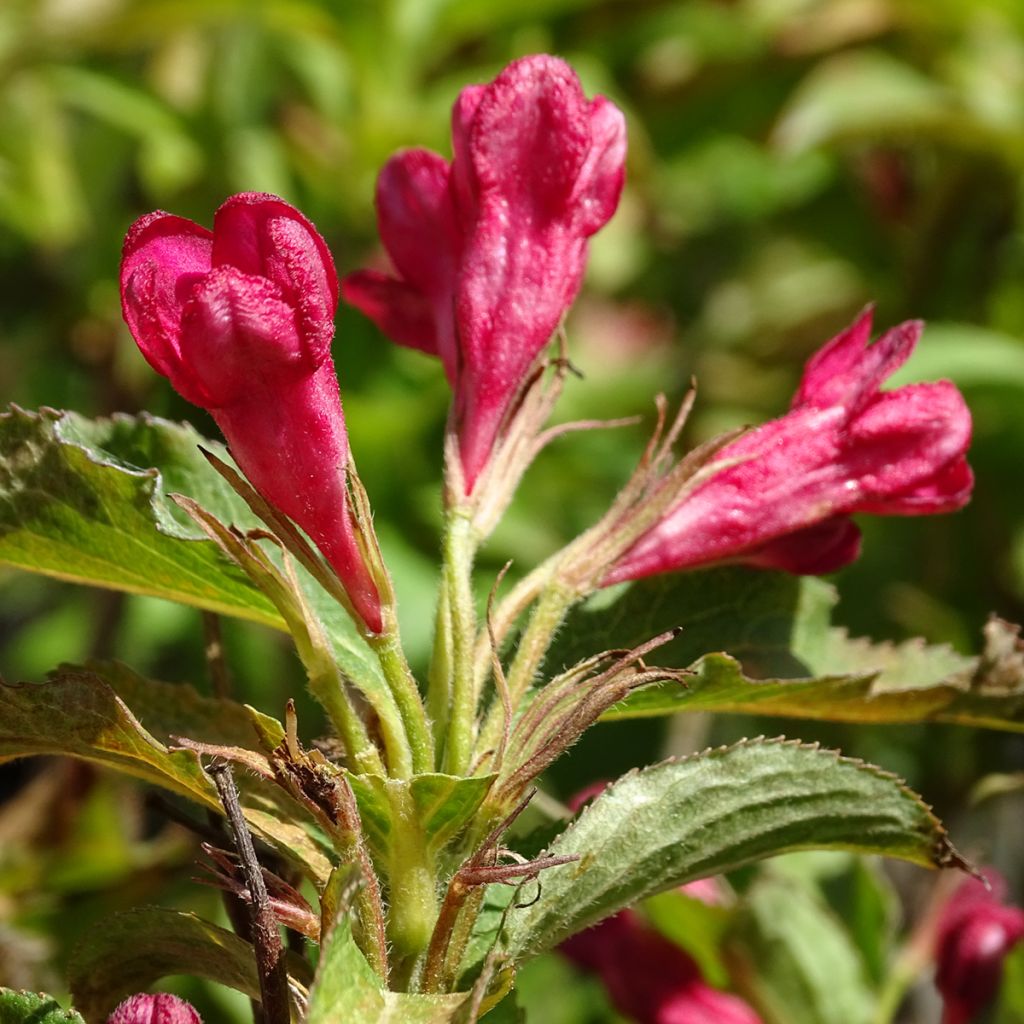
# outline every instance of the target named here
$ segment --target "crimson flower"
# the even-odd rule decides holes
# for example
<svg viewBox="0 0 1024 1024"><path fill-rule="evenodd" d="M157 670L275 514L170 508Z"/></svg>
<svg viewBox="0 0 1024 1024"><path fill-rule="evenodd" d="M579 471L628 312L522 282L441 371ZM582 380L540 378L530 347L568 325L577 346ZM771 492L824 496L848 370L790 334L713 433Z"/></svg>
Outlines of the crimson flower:
<svg viewBox="0 0 1024 1024"><path fill-rule="evenodd" d="M709 986L702 977L697 963L684 951L644 923L634 911L624 910L590 929L573 936L561 944L560 951L576 965L599 976L617 1010L640 1024L761 1024L760 1018L743 1000Z"/></svg>
<svg viewBox="0 0 1024 1024"><path fill-rule="evenodd" d="M1001 980L1003 961L1009 952L1024 936L1024 910L1003 904L1006 891L1006 881L990 868L985 872L991 887L991 891L978 879L968 879L961 884L944 908L938 929L935 983L946 1003L942 1024L970 1024L995 996Z"/></svg>
<svg viewBox="0 0 1024 1024"><path fill-rule="evenodd" d="M345 587L358 613L373 632L381 631L381 600L355 539L347 495L348 441L330 347L339 286L331 254L315 228L303 215L275 195L246 193L230 197L216 212L212 232L194 222L158 211L136 221L125 239L121 272L122 314L146 360L186 399L210 412L226 438L236 461L262 497L304 529L324 554Z"/></svg>
<svg viewBox="0 0 1024 1024"><path fill-rule="evenodd" d="M587 102L573 69L559 59L539 54L512 62L491 84L463 89L452 111L453 161L421 148L399 152L382 168L375 197L381 238L395 269L394 276L367 270L349 275L343 282L343 296L377 323L394 341L440 357L454 392L454 415L467 494L487 462L505 419L531 368L578 292L585 265L588 238L610 218L618 203L624 177L625 131L622 113L602 96Z"/></svg>
<svg viewBox="0 0 1024 1024"><path fill-rule="evenodd" d="M803 574L830 573L857 558L861 538L851 514L920 515L947 512L961 508L969 499L974 480L965 456L971 437L971 417L960 392L948 381L908 385L889 392L879 391L881 384L907 360L922 333L920 321L903 323L869 346L872 316L870 309L810 359L788 414L748 432L721 450L717 458L730 464L699 486L634 543L605 576L605 584L721 562L739 562Z"/></svg>
<svg viewBox="0 0 1024 1024"><path fill-rule="evenodd" d="M141 993L129 997L117 1006L108 1018L107 1024L202 1024L199 1014L188 1002L174 995L163 993L149 994Z"/></svg>

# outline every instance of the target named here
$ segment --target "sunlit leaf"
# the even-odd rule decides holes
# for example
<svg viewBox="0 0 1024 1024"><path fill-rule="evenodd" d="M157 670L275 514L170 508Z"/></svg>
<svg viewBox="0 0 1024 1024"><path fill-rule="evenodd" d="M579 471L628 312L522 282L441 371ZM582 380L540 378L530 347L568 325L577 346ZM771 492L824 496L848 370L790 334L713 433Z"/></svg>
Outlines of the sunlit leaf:
<svg viewBox="0 0 1024 1024"><path fill-rule="evenodd" d="M867 764L843 758L833 752L785 741L752 741L661 764L626 775L600 794L547 850L551 856L578 855L579 861L542 872L537 901L508 915L505 950L512 961L550 949L565 938L625 906L666 889L771 856L800 849L837 849L883 854L934 867L958 862L940 823L922 801L893 776Z"/></svg>
<svg viewBox="0 0 1024 1024"><path fill-rule="evenodd" d="M82 1018L74 1009L64 1010L55 998L43 994L0 988L0 1024L82 1024Z"/></svg>

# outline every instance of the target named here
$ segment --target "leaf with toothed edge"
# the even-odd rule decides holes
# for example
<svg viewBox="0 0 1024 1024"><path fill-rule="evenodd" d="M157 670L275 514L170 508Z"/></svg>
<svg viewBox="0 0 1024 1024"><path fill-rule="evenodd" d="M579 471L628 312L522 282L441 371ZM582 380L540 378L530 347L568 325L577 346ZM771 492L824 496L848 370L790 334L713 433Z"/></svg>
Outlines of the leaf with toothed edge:
<svg viewBox="0 0 1024 1024"><path fill-rule="evenodd" d="M896 857L929 867L963 866L939 821L924 802L893 775L873 766L798 741L756 739L630 772L608 787L546 850L547 855L576 855L577 862L543 871L537 902L508 914L502 952L515 962L552 948L568 936L637 901L657 892L781 853L804 849L839 849Z"/></svg>
<svg viewBox="0 0 1024 1024"><path fill-rule="evenodd" d="M44 409L34 413L13 406L0 415L0 563L74 582L154 596L285 630L285 623L270 601L168 497L171 492L185 492L221 521L246 529L262 526L241 499L207 462L199 449L200 444L227 459L225 446L205 439L190 426L146 415L90 420L73 413ZM326 628L337 661L354 680L379 681L379 667L360 638L356 627L336 602L300 570L304 592Z"/></svg>
<svg viewBox="0 0 1024 1024"><path fill-rule="evenodd" d="M857 722L894 723L934 720L1024 732L1024 660L1018 651L1017 627L993 619L985 628L983 657L965 658L948 647L912 640L897 644L852 637L830 623L832 609L838 599L835 589L823 580L739 567L727 567L655 577L616 591L603 592L573 611L546 660L552 672L609 643L629 647L674 626L683 626L682 634L658 651L656 664L691 669L694 674L684 683L662 683L638 691L602 715L605 721L695 711L710 711Z"/></svg>

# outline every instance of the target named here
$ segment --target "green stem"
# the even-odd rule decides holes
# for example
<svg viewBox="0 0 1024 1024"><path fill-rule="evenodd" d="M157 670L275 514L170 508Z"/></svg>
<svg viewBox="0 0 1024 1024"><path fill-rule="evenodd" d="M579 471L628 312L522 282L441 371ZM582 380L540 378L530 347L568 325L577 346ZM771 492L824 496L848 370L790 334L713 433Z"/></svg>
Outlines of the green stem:
<svg viewBox="0 0 1024 1024"><path fill-rule="evenodd" d="M451 701L452 651L451 616L447 583L442 577L438 595L433 649L428 673L427 708L433 731L438 771L441 767L446 743Z"/></svg>
<svg viewBox="0 0 1024 1024"><path fill-rule="evenodd" d="M451 652L450 707L444 763L446 772L464 777L469 769L473 750L477 700L474 680L473 663L476 634L476 614L472 583L472 572L476 543L471 520L464 512L456 508L448 510L444 542L444 578L449 615Z"/></svg>
<svg viewBox="0 0 1024 1024"><path fill-rule="evenodd" d="M558 629L576 599L576 594L555 581L551 581L542 593L532 612L507 675L507 681L511 705L514 712L531 686ZM497 700L492 706L481 734L479 745L481 750L489 750L497 747L503 724L504 710Z"/></svg>
<svg viewBox="0 0 1024 1024"><path fill-rule="evenodd" d="M388 745L389 772L393 777L406 778L412 774L434 771L433 743L426 714L417 685L400 644L396 622L386 620L384 631L378 635L371 635L367 640L377 656L386 682L396 705L404 737L404 743L398 744L394 737ZM386 732L384 741L389 742Z"/></svg>
<svg viewBox="0 0 1024 1024"><path fill-rule="evenodd" d="M344 744L349 765L355 773L383 774L383 767L379 751L369 738L364 724L349 701L342 681L336 670L328 670L315 676L310 674L310 690L322 705Z"/></svg>

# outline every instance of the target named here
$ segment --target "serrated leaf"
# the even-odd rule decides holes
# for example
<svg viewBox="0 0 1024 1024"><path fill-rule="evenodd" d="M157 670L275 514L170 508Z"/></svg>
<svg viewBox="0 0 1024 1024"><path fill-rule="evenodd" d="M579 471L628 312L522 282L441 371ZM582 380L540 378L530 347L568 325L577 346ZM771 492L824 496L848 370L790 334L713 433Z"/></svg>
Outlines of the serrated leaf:
<svg viewBox="0 0 1024 1024"><path fill-rule="evenodd" d="M348 775L349 781L357 801L367 843L375 859L386 860L390 855L395 807L410 805L418 824L422 829L428 849L436 853L468 824L486 796L494 780L494 775L462 778L436 773L416 775L409 779L392 779L374 775Z"/></svg>
<svg viewBox="0 0 1024 1024"><path fill-rule="evenodd" d="M540 897L530 906L509 914L504 947L513 961L550 949L567 937L629 904L669 888L778 854L801 849L840 849L898 857L928 867L959 862L941 824L922 801L896 778L879 769L812 746L777 740L745 742L628 774L604 791L547 849L550 856L578 855L578 862L548 869L540 877Z"/></svg>
<svg viewBox="0 0 1024 1024"><path fill-rule="evenodd" d="M315 980L311 989L305 1024L446 1024L460 1020L460 1012L468 1000L466 994L444 995L413 995L382 990L379 978L369 966L353 939L349 919L343 916L323 946Z"/></svg>
<svg viewBox="0 0 1024 1024"><path fill-rule="evenodd" d="M129 995L146 989L162 977L172 974L194 975L225 985L259 1001L260 991L252 947L237 935L191 914L160 907L147 907L126 912L105 920L82 941L72 957L69 969L69 984L76 1006L90 1024L99 1024L119 1002ZM300 957L288 957L289 974L299 985L308 986L310 979L308 966Z"/></svg>
<svg viewBox="0 0 1024 1024"><path fill-rule="evenodd" d="M985 653L982 659L965 657L944 646L914 641L896 644L849 637L845 630L830 625L831 610L838 599L834 588L820 580L738 568L728 568L661 577L638 583L619 595L605 595L573 612L549 659L554 668L612 644L627 647L675 626L684 626L681 636L657 651L658 664L693 670L685 685L667 682L637 692L602 716L607 720L694 711L716 711L857 722L893 723L932 720L1024 731L1024 665L1014 627L994 619L985 628Z"/></svg>
<svg viewBox="0 0 1024 1024"><path fill-rule="evenodd" d="M55 998L43 994L0 988L0 1024L84 1024L83 1019L74 1009L64 1010Z"/></svg>
<svg viewBox="0 0 1024 1024"><path fill-rule="evenodd" d="M222 727L223 719L232 702L201 698L187 687L142 679L122 666L113 666L109 678L99 675L95 670L64 669L44 683L0 684L0 762L24 756L51 754L71 756L98 763L180 794L221 813L222 808L215 789L192 751L170 750L139 721L118 691L138 699L151 727L158 730L185 725L210 743L238 735L234 726ZM282 791L254 779L238 777L246 819L255 831L283 854L301 864L314 880L323 883L331 870L331 862L312 822L301 808ZM236 724L243 726L249 722L243 709L238 705ZM190 710L202 718L205 710L211 715L205 725L189 716Z"/></svg>
<svg viewBox="0 0 1024 1024"><path fill-rule="evenodd" d="M746 895L736 922L734 951L747 964L742 974L748 983L744 986L768 1024L869 1024L875 1003L865 975L864 965L842 924L810 887L789 879L768 877L760 879Z"/></svg>
<svg viewBox="0 0 1024 1024"><path fill-rule="evenodd" d="M228 460L225 446L206 440L190 426L145 415L134 417L123 415L92 421L72 413L44 409L36 413L14 407L0 415L0 562L28 571L107 588L152 595L285 630L285 622L270 601L167 495L184 492L220 520L246 530L261 525L249 508L202 456L199 445ZM304 593L325 627L338 663L358 684L381 685L379 668L343 609L300 570Z"/></svg>
<svg viewBox="0 0 1024 1024"><path fill-rule="evenodd" d="M0 416L0 563L77 582L161 597L282 628L281 620L268 600L209 542L201 539L174 514L164 496L164 483L158 470L130 464L99 446L101 438L126 449L136 443L166 466L185 463L183 446L201 439L191 429L154 419L114 418L107 431L76 416L47 410L31 413L15 407ZM180 476L191 476L183 464Z"/></svg>

